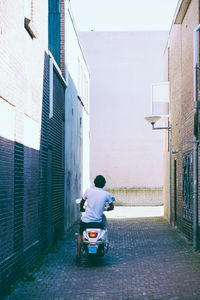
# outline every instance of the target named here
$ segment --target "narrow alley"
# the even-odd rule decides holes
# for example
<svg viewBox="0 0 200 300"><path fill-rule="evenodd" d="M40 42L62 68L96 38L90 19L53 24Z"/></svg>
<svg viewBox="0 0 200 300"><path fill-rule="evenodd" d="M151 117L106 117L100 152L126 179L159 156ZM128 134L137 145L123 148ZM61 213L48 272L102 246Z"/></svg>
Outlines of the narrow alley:
<svg viewBox="0 0 200 300"><path fill-rule="evenodd" d="M200 1L196 0L126 0L122 1L110 0L2 0L0 4L0 59L1 63L0 86L0 300L160 300L200 300L200 152L199 148L200 134ZM107 249L107 230L92 232L84 239L81 235L86 226L96 226L102 229L104 221L101 217L106 204L110 249L101 260L80 260L79 249L83 239L85 252L103 254ZM79 220L85 209L81 225L79 231Z"/></svg>
<svg viewBox="0 0 200 300"><path fill-rule="evenodd" d="M12 300L20 299L27 300L37 299L46 300L52 299L57 300L68 300L72 299L91 300L103 299L110 300L128 299L132 300L139 299L154 300L158 299L167 300L187 299L200 299L200 256L199 252L195 252L192 247L184 237L175 229L171 227L163 217L127 218L120 217L116 218L112 217L108 219L109 230L110 248L108 254L99 261L92 263L84 260L79 266L75 263L76 243L76 234L78 230L78 222L71 228L63 240L59 241L58 249L51 252L43 259L41 264L32 275L32 279L19 283L15 289L7 299Z"/></svg>

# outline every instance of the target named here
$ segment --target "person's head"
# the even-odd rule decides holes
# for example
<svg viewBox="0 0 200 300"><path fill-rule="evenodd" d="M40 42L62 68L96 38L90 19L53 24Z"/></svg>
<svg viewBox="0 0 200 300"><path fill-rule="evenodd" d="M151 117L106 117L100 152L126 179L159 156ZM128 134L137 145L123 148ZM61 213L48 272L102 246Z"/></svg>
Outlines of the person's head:
<svg viewBox="0 0 200 300"><path fill-rule="evenodd" d="M99 175L94 179L94 183L95 187L102 188L105 186L106 182L105 178L101 175Z"/></svg>

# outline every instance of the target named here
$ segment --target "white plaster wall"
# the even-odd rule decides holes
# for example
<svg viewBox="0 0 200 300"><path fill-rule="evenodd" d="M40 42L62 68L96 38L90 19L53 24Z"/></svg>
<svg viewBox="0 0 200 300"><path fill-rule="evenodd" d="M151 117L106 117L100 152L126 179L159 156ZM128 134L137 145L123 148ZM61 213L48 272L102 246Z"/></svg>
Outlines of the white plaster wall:
<svg viewBox="0 0 200 300"><path fill-rule="evenodd" d="M82 32L79 34L87 61L89 66L91 77L91 120L91 181L97 174L103 174L107 180L107 187L112 188L129 187L158 187L163 186L163 131L152 131L151 127L144 118L146 116L150 114L150 106L151 84L163 81L163 55L168 33L166 32L152 32Z"/></svg>
<svg viewBox="0 0 200 300"><path fill-rule="evenodd" d="M68 2L65 2L66 7L65 22L65 50L66 72L66 80L68 81L69 73L71 78L76 89L77 95L81 97L81 100L74 96L74 101L82 102L83 105L81 117L77 122L81 122L81 130L80 137L75 137L81 139L81 166L79 166L81 169L82 178L78 178L81 182L81 186L82 190L80 191L81 195L90 185L90 181L89 177L90 171L90 145L89 130L90 124L89 120L90 108L90 76L89 71L85 57L81 47L77 31L75 25L73 17ZM87 86L88 87L84 86L86 80L87 82ZM66 149L68 149L69 145L66 145ZM65 167L68 168L68 166Z"/></svg>
<svg viewBox="0 0 200 300"><path fill-rule="evenodd" d="M82 157L83 157L82 162L82 175L83 173L82 180L82 192L81 190L82 196L86 189L88 189L90 186L90 135L89 137L90 129L90 122L88 113L84 110L83 109L82 122L82 136L83 134L82 149L83 152Z"/></svg>
<svg viewBox="0 0 200 300"><path fill-rule="evenodd" d="M72 13L71 12L70 7L68 7L68 3L66 3L65 27L66 32L65 39L66 40L65 47L66 69L67 72L69 72L72 79L77 89L78 93L79 94L80 94L79 77L79 62L83 70L84 75L89 83L90 77L89 71L85 57L81 47L77 31L76 30L75 24ZM82 101L84 102L85 99L83 97Z"/></svg>

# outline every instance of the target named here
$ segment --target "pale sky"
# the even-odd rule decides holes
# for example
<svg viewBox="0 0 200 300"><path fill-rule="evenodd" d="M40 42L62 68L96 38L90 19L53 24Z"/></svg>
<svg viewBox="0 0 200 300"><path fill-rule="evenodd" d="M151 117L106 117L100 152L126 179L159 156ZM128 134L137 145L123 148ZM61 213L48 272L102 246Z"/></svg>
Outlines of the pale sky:
<svg viewBox="0 0 200 300"><path fill-rule="evenodd" d="M170 30L171 25L176 8L179 0L71 0L70 2L78 31L120 31L143 30Z"/></svg>

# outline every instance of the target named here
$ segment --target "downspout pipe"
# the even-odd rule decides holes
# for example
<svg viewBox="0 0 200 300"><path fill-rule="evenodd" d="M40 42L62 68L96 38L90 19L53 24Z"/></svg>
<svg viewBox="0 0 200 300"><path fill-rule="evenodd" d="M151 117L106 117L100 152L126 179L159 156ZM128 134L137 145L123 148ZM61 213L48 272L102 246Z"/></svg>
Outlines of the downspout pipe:
<svg viewBox="0 0 200 300"><path fill-rule="evenodd" d="M199 105L198 96L198 69L199 57L198 34L200 30L200 24L199 24L194 31L194 39L193 37L194 45L194 93L193 91L194 99L194 123L193 144L193 246L195 250L199 250L199 246L198 221L198 146L199 142L198 137L198 111L200 107Z"/></svg>

